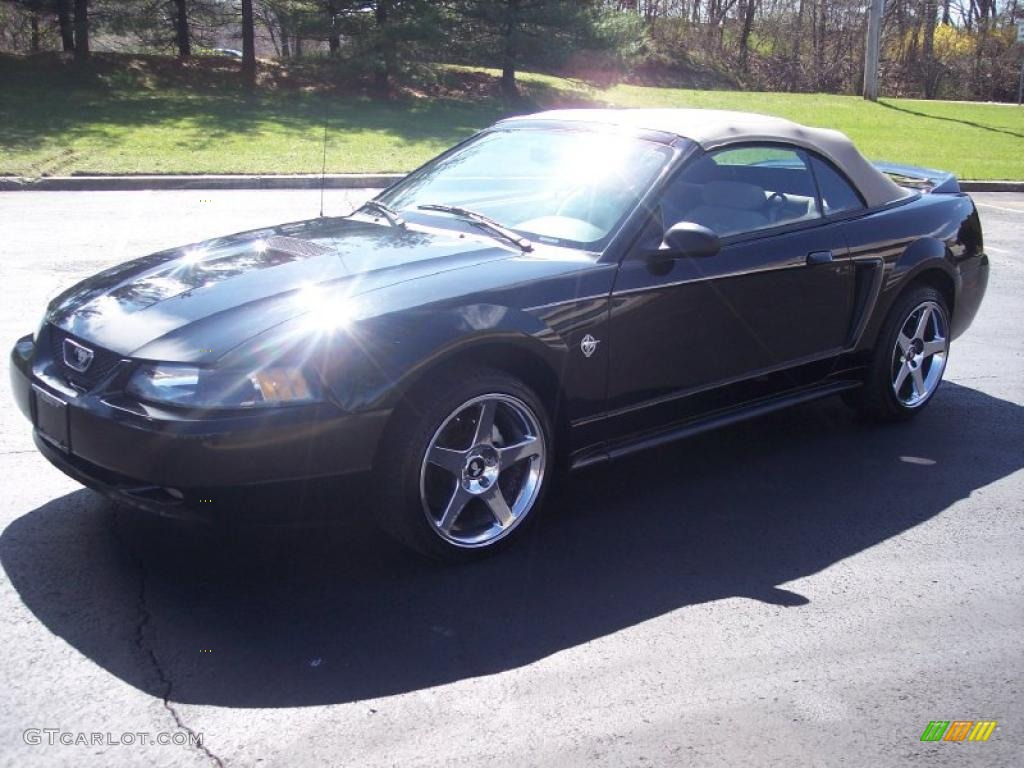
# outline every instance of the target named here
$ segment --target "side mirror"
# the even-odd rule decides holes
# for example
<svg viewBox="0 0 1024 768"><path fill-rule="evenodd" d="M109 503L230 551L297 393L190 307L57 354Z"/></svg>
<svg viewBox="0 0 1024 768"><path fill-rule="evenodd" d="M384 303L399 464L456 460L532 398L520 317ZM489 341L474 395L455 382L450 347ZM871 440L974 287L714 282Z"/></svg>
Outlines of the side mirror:
<svg viewBox="0 0 1024 768"><path fill-rule="evenodd" d="M720 238L711 229L695 223L683 221L672 225L664 235L662 244L656 252L656 257L663 259L671 259L695 257L709 257L718 254L721 248Z"/></svg>

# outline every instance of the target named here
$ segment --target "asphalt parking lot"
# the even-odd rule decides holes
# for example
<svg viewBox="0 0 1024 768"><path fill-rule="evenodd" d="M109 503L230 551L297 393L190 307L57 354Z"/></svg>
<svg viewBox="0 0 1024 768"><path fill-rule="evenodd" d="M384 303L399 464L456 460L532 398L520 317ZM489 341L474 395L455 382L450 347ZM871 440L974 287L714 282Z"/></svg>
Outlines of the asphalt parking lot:
<svg viewBox="0 0 1024 768"><path fill-rule="evenodd" d="M0 626L2 630L0 756L9 766L223 765L468 766L493 765L716 766L1020 766L1024 747L1024 339L1024 195L977 194L993 269L988 296L971 330L953 346L946 382L925 414L913 423L883 428L860 422L837 400L813 404L573 476L524 546L472 567L444 568L417 561L376 537L353 500L348 523L326 531L247 531L230 537L181 524L156 524L112 507L50 467L33 449L28 426L8 395L0 395ZM36 325L47 297L104 266L161 248L231 231L317 215L318 192L1 193L0 340L8 346ZM929 720L983 720L1000 723L986 743L921 743ZM27 728L105 734L100 744L33 743ZM203 735L205 748L122 742L189 730ZM327 213L344 213L366 192L327 191Z"/></svg>

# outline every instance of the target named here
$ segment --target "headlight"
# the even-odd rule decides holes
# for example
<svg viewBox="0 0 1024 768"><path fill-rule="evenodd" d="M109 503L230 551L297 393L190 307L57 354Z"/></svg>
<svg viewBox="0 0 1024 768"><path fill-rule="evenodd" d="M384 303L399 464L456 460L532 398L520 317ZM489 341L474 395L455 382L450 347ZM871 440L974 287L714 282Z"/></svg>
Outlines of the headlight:
<svg viewBox="0 0 1024 768"><path fill-rule="evenodd" d="M203 368L179 364L152 364L143 366L135 372L126 387L127 391L140 399L189 407L212 408L244 408L293 404L320 401L320 389L315 379L296 367L267 367L255 370Z"/></svg>

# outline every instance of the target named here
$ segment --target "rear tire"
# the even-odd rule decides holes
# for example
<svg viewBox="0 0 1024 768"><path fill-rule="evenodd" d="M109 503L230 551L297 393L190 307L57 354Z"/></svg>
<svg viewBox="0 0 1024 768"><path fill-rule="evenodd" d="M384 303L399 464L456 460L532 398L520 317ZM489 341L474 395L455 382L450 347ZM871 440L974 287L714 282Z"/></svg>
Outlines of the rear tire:
<svg viewBox="0 0 1024 768"><path fill-rule="evenodd" d="M914 417L928 405L941 383L949 352L949 312L945 297L934 288L923 285L912 289L897 299L880 331L863 389L847 396L846 401L871 418L884 422L902 421Z"/></svg>
<svg viewBox="0 0 1024 768"><path fill-rule="evenodd" d="M546 409L533 391L505 372L476 366L444 373L416 389L397 411L373 471L379 490L377 520L384 530L402 543L431 558L451 562L474 559L497 550L522 537L528 525L537 519L555 467L552 427Z"/></svg>

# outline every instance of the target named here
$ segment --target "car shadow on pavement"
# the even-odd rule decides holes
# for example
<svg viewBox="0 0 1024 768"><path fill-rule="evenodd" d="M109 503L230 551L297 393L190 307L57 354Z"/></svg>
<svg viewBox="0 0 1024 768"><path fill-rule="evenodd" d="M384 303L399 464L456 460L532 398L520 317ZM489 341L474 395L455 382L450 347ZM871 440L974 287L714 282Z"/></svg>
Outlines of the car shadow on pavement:
<svg viewBox="0 0 1024 768"><path fill-rule="evenodd" d="M512 669L686 606L737 596L801 610L808 598L779 585L812 574L928 520L978 489L1022 469L1023 407L947 382L928 411L912 423L882 427L858 421L837 400L813 404L571 476L522 545L482 562L456 568L426 563L385 542L358 514L341 526L312 530L249 530L227 537L200 527L148 520L114 508L84 489L54 500L15 520L0 537L0 561L25 604L47 628L101 667L140 690L179 702L236 707L287 707L345 702L385 696Z"/></svg>

